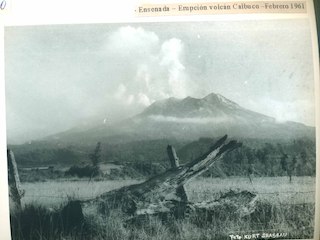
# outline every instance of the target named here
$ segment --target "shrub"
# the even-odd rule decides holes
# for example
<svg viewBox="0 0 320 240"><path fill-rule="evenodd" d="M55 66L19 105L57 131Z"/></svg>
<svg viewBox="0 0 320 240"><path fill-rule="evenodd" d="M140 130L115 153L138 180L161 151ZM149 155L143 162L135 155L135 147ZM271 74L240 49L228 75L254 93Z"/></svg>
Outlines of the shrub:
<svg viewBox="0 0 320 240"><path fill-rule="evenodd" d="M47 208L38 205L27 205L21 212L17 212L13 215L10 216L11 223L11 227L12 239L19 240L38 240L42 239L51 240L64 239L62 235L66 235L70 236L74 235L76 240L83 236L86 231L85 226L84 218L82 212L79 201L69 201L67 205L60 209L56 210L50 210Z"/></svg>
<svg viewBox="0 0 320 240"><path fill-rule="evenodd" d="M87 177L95 177L99 175L100 175L100 171L98 167L97 166L93 166L87 165L83 167L75 166L71 166L65 173L66 176L76 176L80 178Z"/></svg>

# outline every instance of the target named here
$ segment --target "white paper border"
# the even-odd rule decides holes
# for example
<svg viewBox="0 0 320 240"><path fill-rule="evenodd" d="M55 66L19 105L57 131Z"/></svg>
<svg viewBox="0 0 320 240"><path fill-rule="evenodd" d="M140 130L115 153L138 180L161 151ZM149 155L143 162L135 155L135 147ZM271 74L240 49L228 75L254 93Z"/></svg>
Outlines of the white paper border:
<svg viewBox="0 0 320 240"><path fill-rule="evenodd" d="M312 38L314 58L314 68L316 99L316 126L320 125L320 99L319 94L320 90L319 77L319 64L318 47L314 9L312 0L307 0L308 4L308 16L304 14L250 14L244 15L240 14L224 15L208 15L161 17L136 17L134 11L136 7L142 1L132 0L124 0L110 1L92 0L88 1L80 0L54 0L7 0L7 7L6 11L0 12L0 53L2 53L0 57L0 151L0 239L11 239L10 230L8 200L7 168L6 153L5 100L4 61L4 26L27 25L66 24L100 23L123 22L156 22L160 21L164 22L183 21L207 21L214 20L218 21L239 20L250 20L254 19L258 20L275 18L279 19L302 18L309 17L312 33ZM319 189L320 179L319 175L320 171L319 156L320 143L319 139L320 131L319 127L317 127L317 175L316 179L317 189L315 232L315 239L319 239L320 215L320 193ZM143 3L196 2L183 0L169 1L162 0L155 1L151 1L144 0Z"/></svg>

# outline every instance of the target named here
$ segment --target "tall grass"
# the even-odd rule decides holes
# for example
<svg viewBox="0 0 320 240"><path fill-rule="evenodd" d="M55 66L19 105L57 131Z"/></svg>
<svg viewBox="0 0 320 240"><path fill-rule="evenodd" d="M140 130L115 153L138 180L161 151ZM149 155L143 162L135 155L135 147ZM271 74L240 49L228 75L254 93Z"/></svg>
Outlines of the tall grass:
<svg viewBox="0 0 320 240"><path fill-rule="evenodd" d="M81 239L85 237L89 230L81 210L80 201L69 201L66 205L58 209L51 209L36 205L26 205L21 212L16 211L14 214L10 215L11 225L12 239L24 240L32 240L41 239L46 240L61 239L65 236L72 237L76 239Z"/></svg>
<svg viewBox="0 0 320 240"><path fill-rule="evenodd" d="M283 177L275 178L260 178L254 179L252 184L245 178L213 179L197 179L187 184L186 189L190 200L196 202L216 199L224 192L236 188L253 191L258 194L259 199L257 203L255 212L243 218L223 209L209 219L204 215L190 214L183 219L168 218L164 220L156 217L149 217L141 221L126 221L120 210L112 210L108 216L86 216L79 222L72 220L76 224L66 225L66 220L63 220L62 206L68 204L70 199L92 198L102 193L128 184L137 183L137 181L108 181L90 182L86 181L30 183L22 185L26 192L23 211L11 217L13 240L60 240L82 239L131 240L189 240L230 239L229 234L240 235L254 233L287 233L286 239L303 238L312 238L314 223L314 178L305 177L295 178L291 184ZM54 196L58 198L40 198L36 196ZM309 192L300 194L296 191Z"/></svg>
<svg viewBox="0 0 320 240"><path fill-rule="evenodd" d="M21 213L11 217L13 240L30 240L89 239L126 240L189 240L230 239L229 234L236 234L240 235L254 233L286 233L288 239L301 238L312 238L314 220L314 204L296 204L276 205L270 202L259 201L255 210L252 214L242 218L233 214L235 213L228 212L226 208L213 215L210 219L206 218L205 213L192 213L183 219L167 218L164 220L158 217L154 216L147 217L142 220L131 221L127 221L125 217L120 210L112 210L108 216L86 216L79 222L79 217L71 218L66 221L62 212L57 210L51 211L44 207L31 205L26 206Z"/></svg>

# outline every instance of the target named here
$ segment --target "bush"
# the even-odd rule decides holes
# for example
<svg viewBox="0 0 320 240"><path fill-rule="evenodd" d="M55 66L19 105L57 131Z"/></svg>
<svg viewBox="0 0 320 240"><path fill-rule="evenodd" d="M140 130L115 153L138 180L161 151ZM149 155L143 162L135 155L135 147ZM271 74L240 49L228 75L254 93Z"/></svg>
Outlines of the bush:
<svg viewBox="0 0 320 240"><path fill-rule="evenodd" d="M76 176L80 178L87 177L95 177L99 175L100 175L100 171L98 167L97 166L93 166L87 165L83 167L75 166L71 166L65 173L66 176Z"/></svg>
<svg viewBox="0 0 320 240"><path fill-rule="evenodd" d="M35 205L27 205L21 212L17 212L13 215L10 215L12 239L17 240L38 240L42 239L51 240L64 239L63 235L74 236L74 239L81 239L87 232L86 226L79 201L70 201L63 208L56 210L50 210L44 207Z"/></svg>
<svg viewBox="0 0 320 240"><path fill-rule="evenodd" d="M151 177L159 174L167 170L166 169L163 165L162 165L158 163L140 162L136 162L138 163L129 163L124 166L123 171L125 174L127 176L135 178L136 177Z"/></svg>
<svg viewBox="0 0 320 240"><path fill-rule="evenodd" d="M105 174L105 178L112 180L119 179L131 178L134 179L143 179L152 177L166 171L166 167L162 164L158 163L142 162L138 162L136 163L127 163L120 169L111 169L109 174Z"/></svg>

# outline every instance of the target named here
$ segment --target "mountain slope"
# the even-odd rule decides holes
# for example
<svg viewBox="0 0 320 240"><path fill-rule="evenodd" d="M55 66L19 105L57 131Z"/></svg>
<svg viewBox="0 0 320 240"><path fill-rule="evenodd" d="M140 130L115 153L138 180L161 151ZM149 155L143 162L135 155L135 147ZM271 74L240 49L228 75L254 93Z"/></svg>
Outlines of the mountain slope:
<svg viewBox="0 0 320 240"><path fill-rule="evenodd" d="M110 126L103 125L82 131L69 131L46 138L70 142L79 141L84 142L105 140L111 142L121 142L151 139L171 138L192 140L201 137L215 137L227 134L233 137L248 138L281 138L314 137L315 132L313 127L309 127L302 124L293 122L277 123L274 118L243 108L236 103L218 94L212 93L201 99L189 97L182 99L170 98L155 102L148 107L141 113L131 118Z"/></svg>

